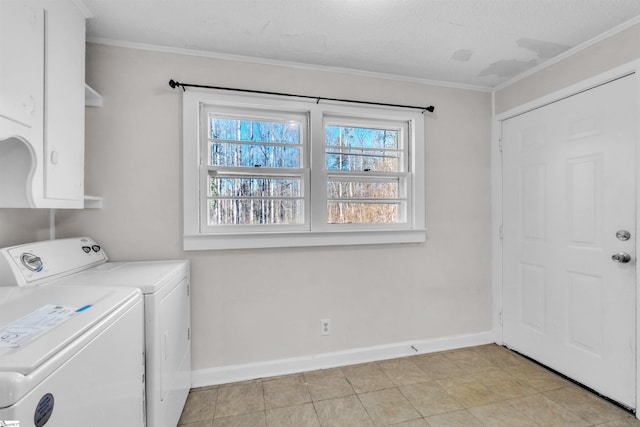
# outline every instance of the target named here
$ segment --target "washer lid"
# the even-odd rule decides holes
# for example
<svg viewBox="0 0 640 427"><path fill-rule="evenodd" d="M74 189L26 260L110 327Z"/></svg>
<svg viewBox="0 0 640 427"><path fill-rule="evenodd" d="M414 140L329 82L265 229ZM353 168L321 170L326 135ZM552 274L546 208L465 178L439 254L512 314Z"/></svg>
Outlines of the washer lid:
<svg viewBox="0 0 640 427"><path fill-rule="evenodd" d="M48 305L71 307L74 311L83 308L61 323L38 336L16 347L0 346L0 396L2 395L4 384L3 377L10 377L14 374L25 375L42 375L38 371L51 371L66 361L65 357L71 357L73 353L65 355L65 350L82 346L113 321L110 316L120 309L133 305L142 298L138 290L127 288L116 288L85 286L57 286L52 285L40 287L0 287L0 329Z"/></svg>
<svg viewBox="0 0 640 427"><path fill-rule="evenodd" d="M154 294L168 284L175 285L188 276L188 260L166 260L160 261L114 262L109 262L61 279L55 284L77 285L120 286L139 288L143 294Z"/></svg>

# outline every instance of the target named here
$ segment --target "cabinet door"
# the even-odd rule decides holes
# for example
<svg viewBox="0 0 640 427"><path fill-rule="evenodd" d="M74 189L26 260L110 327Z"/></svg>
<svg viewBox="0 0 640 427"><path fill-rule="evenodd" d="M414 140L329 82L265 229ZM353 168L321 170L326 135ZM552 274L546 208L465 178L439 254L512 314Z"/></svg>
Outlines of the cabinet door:
<svg viewBox="0 0 640 427"><path fill-rule="evenodd" d="M64 203L60 206L73 207L81 207L84 191L84 82L85 60L85 18L72 2L62 1L48 1L46 5L46 56L45 105L44 190L45 198L70 201L71 205Z"/></svg>
<svg viewBox="0 0 640 427"><path fill-rule="evenodd" d="M1 0L0 6L0 139L10 136L22 136L36 146L39 141L32 141L37 135L32 134L42 128L42 111L44 68L44 10L33 3L14 0Z"/></svg>

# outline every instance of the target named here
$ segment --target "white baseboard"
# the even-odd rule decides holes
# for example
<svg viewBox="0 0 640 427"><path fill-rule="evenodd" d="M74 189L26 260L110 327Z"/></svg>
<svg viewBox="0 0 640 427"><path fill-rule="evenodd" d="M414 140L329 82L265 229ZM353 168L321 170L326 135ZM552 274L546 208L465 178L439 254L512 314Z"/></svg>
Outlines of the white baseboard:
<svg viewBox="0 0 640 427"><path fill-rule="evenodd" d="M480 333L465 335L451 336L433 339L417 340L327 353L238 365L232 365L194 370L192 372L192 387L202 387L252 379L262 378L336 367L428 353L486 344L495 342L495 336L492 330Z"/></svg>

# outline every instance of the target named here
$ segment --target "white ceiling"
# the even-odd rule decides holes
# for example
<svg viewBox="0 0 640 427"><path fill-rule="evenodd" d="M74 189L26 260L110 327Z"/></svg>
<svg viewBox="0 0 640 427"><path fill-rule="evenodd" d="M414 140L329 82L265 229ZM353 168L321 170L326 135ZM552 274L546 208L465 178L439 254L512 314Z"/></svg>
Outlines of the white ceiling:
<svg viewBox="0 0 640 427"><path fill-rule="evenodd" d="M215 56L238 56L245 60L292 63L392 76L402 79L439 82L481 88L492 88L525 72L632 19L639 22L640 0L207 0L83 0L94 17L88 21L87 37L89 41L122 45L142 45L198 51Z"/></svg>

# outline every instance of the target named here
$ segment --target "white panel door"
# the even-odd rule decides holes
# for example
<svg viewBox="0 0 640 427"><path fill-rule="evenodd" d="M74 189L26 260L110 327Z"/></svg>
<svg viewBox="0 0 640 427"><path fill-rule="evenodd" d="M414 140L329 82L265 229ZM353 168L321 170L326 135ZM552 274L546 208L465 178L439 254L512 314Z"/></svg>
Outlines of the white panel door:
<svg viewBox="0 0 640 427"><path fill-rule="evenodd" d="M636 407L635 277L636 259L636 187L635 76L628 76L504 121L503 127L503 343L629 407ZM614 261L611 256L625 252L631 257L628 263ZM616 235L621 229L630 232L629 240L621 240Z"/></svg>

